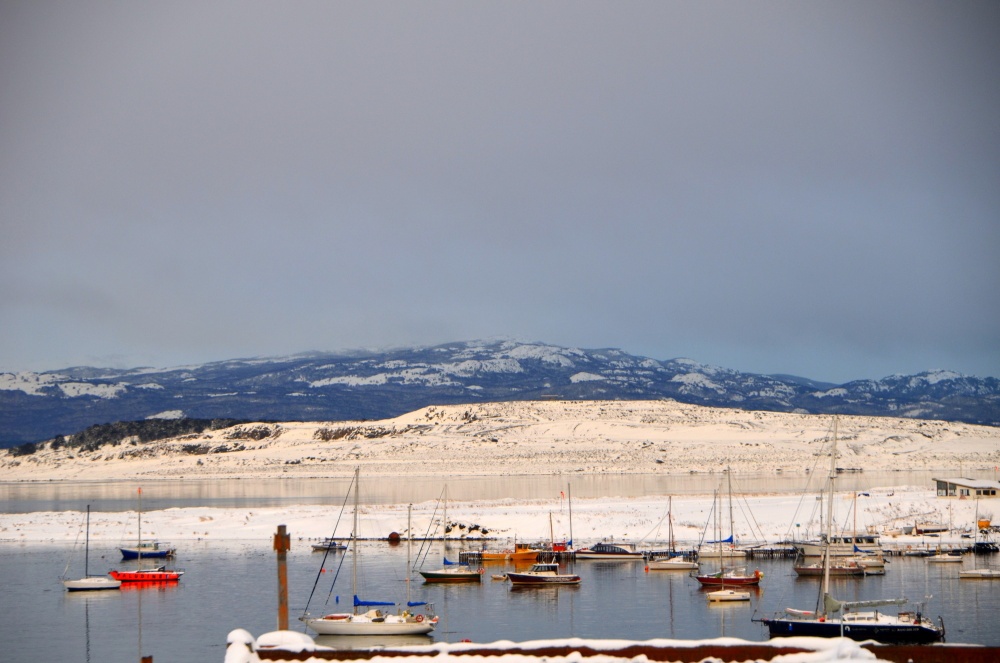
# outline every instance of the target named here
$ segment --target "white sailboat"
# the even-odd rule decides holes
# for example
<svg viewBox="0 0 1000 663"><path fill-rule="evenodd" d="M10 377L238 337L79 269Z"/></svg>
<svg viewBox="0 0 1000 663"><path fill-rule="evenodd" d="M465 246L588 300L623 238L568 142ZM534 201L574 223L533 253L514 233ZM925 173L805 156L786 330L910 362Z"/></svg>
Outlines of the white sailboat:
<svg viewBox="0 0 1000 663"><path fill-rule="evenodd" d="M783 616L761 619L768 628L771 637L805 636L820 637L846 637L856 640L874 640L884 643L929 643L944 640L944 628L923 617L920 612L901 611L896 614L887 614L876 609L881 606L902 605L908 602L905 598L844 602L834 599L829 593L831 557L829 551L833 514L833 501L837 453L837 419L834 418L826 525L826 550L823 559L824 570L821 591L814 610L803 610L788 608ZM875 608L874 610L856 611L857 608Z"/></svg>
<svg viewBox="0 0 1000 663"><path fill-rule="evenodd" d="M106 576L91 576L89 573L89 538L90 506L88 503L86 517L85 556L85 573L83 577L78 579L63 578L63 584L68 591L112 590L120 589L122 582Z"/></svg>
<svg viewBox="0 0 1000 663"><path fill-rule="evenodd" d="M352 578L353 612L347 613L333 613L314 618L307 613L299 619L319 635L355 636L392 635L421 635L431 633L437 624L437 617L429 612L411 612L411 608L427 605L421 602L412 603L408 599L405 609L395 614L384 612L381 607L395 606L394 602L366 601L359 599L357 592L358 551L357 547L359 528L359 469L356 469L354 480L354 519L350 545L352 557ZM409 594L409 549L408 547L407 572L407 594Z"/></svg>
<svg viewBox="0 0 1000 663"><path fill-rule="evenodd" d="M646 566L646 571L659 570L696 570L700 567L697 562L690 561L683 556L676 553L673 528L672 523L672 496L668 500L668 509L667 513L668 525L668 557L664 559L654 559L649 561Z"/></svg>

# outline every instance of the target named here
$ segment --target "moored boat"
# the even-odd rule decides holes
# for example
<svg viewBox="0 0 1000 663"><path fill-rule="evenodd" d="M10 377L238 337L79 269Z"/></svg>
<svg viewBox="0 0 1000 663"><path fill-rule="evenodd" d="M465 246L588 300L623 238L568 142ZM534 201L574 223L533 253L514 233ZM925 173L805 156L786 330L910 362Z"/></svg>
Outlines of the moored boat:
<svg viewBox="0 0 1000 663"><path fill-rule="evenodd" d="M1000 579L1000 570L989 568L983 568L981 569L975 569L963 570L959 572L959 578L964 579Z"/></svg>
<svg viewBox="0 0 1000 663"><path fill-rule="evenodd" d="M444 565L441 569L430 571L418 570L419 573L427 583L447 583L480 582L485 570L482 566L475 569L468 565L451 562L445 558Z"/></svg>
<svg viewBox="0 0 1000 663"><path fill-rule="evenodd" d="M963 560L961 554L950 553L946 552L940 552L925 558L928 563L957 563L961 564Z"/></svg>
<svg viewBox="0 0 1000 663"><path fill-rule="evenodd" d="M85 553L85 573L83 577L77 579L67 578L63 578L64 587L69 591L81 591L112 590L121 588L121 582L117 580L103 576L93 576L89 574L89 542L90 520L90 506L88 503L86 518Z"/></svg>
<svg viewBox="0 0 1000 663"><path fill-rule="evenodd" d="M699 563L690 561L681 556L675 556L665 559L650 560L646 566L646 570L650 571L659 570L695 570L699 568Z"/></svg>
<svg viewBox="0 0 1000 663"><path fill-rule="evenodd" d="M482 562L534 562L538 557L542 550L526 544L515 544L515 548L496 551L483 550L477 554Z"/></svg>
<svg viewBox="0 0 1000 663"><path fill-rule="evenodd" d="M351 588L353 596L353 612L332 613L313 618L308 612L308 602L305 613L298 618L319 635L356 636L428 635L436 626L439 618L430 611L430 606L426 602L409 600L410 552L411 538L407 537L407 553L406 584L407 594L405 608L393 614L381 608L397 606L395 602L363 600L358 597L358 570L359 556L358 543L360 500L359 495L360 469L356 467L351 488L354 494L353 525L350 550L352 559ZM425 606L424 613L412 610L419 606ZM412 532L408 513L407 532Z"/></svg>
<svg viewBox="0 0 1000 663"><path fill-rule="evenodd" d="M706 593L706 596L709 602L722 602L745 601L750 601L750 592L746 591L740 591L729 589L722 589Z"/></svg>
<svg viewBox="0 0 1000 663"><path fill-rule="evenodd" d="M748 575L745 568L739 568L737 569L720 570L714 573L696 575L695 577L702 585L709 586L742 586L759 585L760 581L764 574L758 569Z"/></svg>
<svg viewBox="0 0 1000 663"><path fill-rule="evenodd" d="M622 561L637 560L642 560L643 556L641 552L636 551L634 545L630 544L614 544L606 542L601 542L586 548L579 549L574 553L577 560L618 560Z"/></svg>
<svg viewBox="0 0 1000 663"><path fill-rule="evenodd" d="M311 544L312 551L346 551L349 547L345 544L332 538L327 538L319 542Z"/></svg>
<svg viewBox="0 0 1000 663"><path fill-rule="evenodd" d="M828 572L830 576L845 577L856 577L866 575L866 568L856 562L840 562L830 564ZM823 576L826 571L826 565L814 563L810 564L798 563L793 566L793 569L798 576L807 577L816 577Z"/></svg>
<svg viewBox="0 0 1000 663"><path fill-rule="evenodd" d="M788 609L781 615L759 620L767 626L771 637L809 636L814 637L846 637L856 640L873 640L890 644L909 643L918 644L942 641L945 634L943 624L938 626L922 616L920 611L901 611L894 615L876 609L882 606L896 605L900 606L908 602L906 598L895 598L865 601L843 602L834 599L829 592L831 555L823 554L824 572L816 611ZM830 529L833 522L833 505L837 452L837 419L834 417L830 472L828 480L827 525L826 548L831 545ZM875 608L859 612L858 608Z"/></svg>
<svg viewBox="0 0 1000 663"><path fill-rule="evenodd" d="M511 571L506 574L508 579L513 586L535 586L558 585L575 585L581 582L581 576L574 574L559 574L558 563L534 563L528 571L519 572Z"/></svg>
<svg viewBox="0 0 1000 663"><path fill-rule="evenodd" d="M177 570L167 569L163 566L153 568L130 570L115 570L109 571L109 575L115 580L124 583L138 583L146 585L175 582L184 574L184 570ZM142 489L138 488L138 514L139 526L137 532L137 543L134 549L140 564L147 556L145 551L147 547L142 540L141 535L142 505ZM166 555L155 555L151 557L165 557ZM122 549L124 559L125 549ZM169 556L173 555L172 549Z"/></svg>
<svg viewBox="0 0 1000 663"><path fill-rule="evenodd" d="M184 570L170 570L163 567L149 569L142 569L133 571L113 570L108 573L114 579L123 583L154 583L177 582L184 573Z"/></svg>

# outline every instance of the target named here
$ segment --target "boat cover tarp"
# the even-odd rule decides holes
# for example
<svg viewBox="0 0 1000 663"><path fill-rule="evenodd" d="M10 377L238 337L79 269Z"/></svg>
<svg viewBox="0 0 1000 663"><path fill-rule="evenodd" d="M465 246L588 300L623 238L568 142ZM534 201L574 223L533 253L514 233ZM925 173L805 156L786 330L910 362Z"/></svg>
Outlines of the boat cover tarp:
<svg viewBox="0 0 1000 663"><path fill-rule="evenodd" d="M406 607L417 607L427 605L427 601L408 601L406 605L408 606Z"/></svg>
<svg viewBox="0 0 1000 663"><path fill-rule="evenodd" d="M706 543L712 544L723 543L727 543L731 544L735 541L734 540L732 533L730 536L725 539L721 540L713 541L709 541Z"/></svg>
<svg viewBox="0 0 1000 663"><path fill-rule="evenodd" d="M444 567L445 566L450 566L455 565L464 566L468 566L468 564L461 562L453 562L446 559L448 558L443 558Z"/></svg>
<svg viewBox="0 0 1000 663"><path fill-rule="evenodd" d="M396 604L393 602L365 601L360 600L358 596L354 595L353 603L355 607L387 606L392 606Z"/></svg>

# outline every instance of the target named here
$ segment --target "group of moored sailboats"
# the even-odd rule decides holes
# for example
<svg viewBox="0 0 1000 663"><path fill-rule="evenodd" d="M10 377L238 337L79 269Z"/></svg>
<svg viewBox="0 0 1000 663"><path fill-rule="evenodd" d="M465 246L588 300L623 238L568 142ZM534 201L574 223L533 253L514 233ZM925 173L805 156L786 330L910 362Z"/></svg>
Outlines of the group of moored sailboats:
<svg viewBox="0 0 1000 663"><path fill-rule="evenodd" d="M828 480L829 494L827 509L825 548L823 556L823 579L817 605L813 610L787 609L784 615L760 620L767 626L771 637L800 636L831 637L848 637L854 640L865 640L870 639L885 643L921 643L936 642L944 639L944 627L936 625L919 612L901 611L894 615L876 609L883 606L907 604L907 599L901 598L846 602L838 601L829 594L831 559L830 548L833 513L834 484L836 479L837 439L837 420L834 419L830 472Z"/></svg>
<svg viewBox="0 0 1000 663"><path fill-rule="evenodd" d="M85 575L81 578L75 579L63 577L63 585L69 591L91 591L120 589L123 583L160 583L177 581L185 571L168 569L162 566L153 568L128 570L110 570L106 576L90 575L89 570L90 507L88 503L86 515L85 560ZM141 566L143 558L162 558L174 555L174 549L161 546L157 543L143 543L141 533L141 520L142 516L140 487L138 514L139 522L136 546L120 548L123 560L137 559Z"/></svg>

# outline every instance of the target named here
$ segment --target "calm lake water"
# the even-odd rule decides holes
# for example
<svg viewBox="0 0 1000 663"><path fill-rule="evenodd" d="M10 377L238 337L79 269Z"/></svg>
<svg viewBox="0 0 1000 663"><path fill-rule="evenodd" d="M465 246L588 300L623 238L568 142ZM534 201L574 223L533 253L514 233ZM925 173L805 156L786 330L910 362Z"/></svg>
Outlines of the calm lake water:
<svg viewBox="0 0 1000 663"><path fill-rule="evenodd" d="M269 541L185 544L172 568L185 568L186 575L176 585L97 593L68 593L57 580L72 552L69 547L0 544L0 575L4 580L4 619L0 623L4 660L13 663L48 660L112 663L132 663L149 654L158 663L222 662L228 631L244 627L256 636L276 628L277 584L276 562ZM795 578L790 561L765 561L752 565L766 574L749 604L709 605L696 580L681 572L644 572L643 563L580 561L565 567L583 577L581 586L515 590L489 577L507 567L490 565L481 585L426 585L418 580L411 583L411 598L433 602L441 623L431 638L386 639L398 643L551 639L571 637L642 640L654 638L698 639L725 635L760 641L767 638L766 630L750 619L791 607L811 608L816 600L817 581ZM1000 646L1000 632L994 627L1000 606L1000 582L959 580L954 565L931 565L919 558L893 558L886 576L834 581L835 596L850 600L903 595L915 601L932 594L925 613L944 617L949 641ZM295 543L288 557L291 629L305 630L299 621L317 576L321 577L309 610L314 614L344 610L350 601L350 554L338 553L327 558L326 573L319 573L323 556ZM381 542L361 544L361 595L366 599L406 601L406 549ZM121 567L116 550L94 550L92 572ZM440 542L427 560L428 569L441 565ZM341 559L346 559L335 587L330 588ZM456 542L446 553L456 559L461 548ZM321 638L320 643L343 646L334 639Z"/></svg>
<svg viewBox="0 0 1000 663"><path fill-rule="evenodd" d="M97 593L66 593L58 578L69 561L71 576L81 574L81 552L68 545L0 543L2 661L16 663L43 660L132 663L149 654L158 663L222 662L228 631L243 627L255 635L276 629L277 584L276 561L269 540L184 542L172 567L186 570L177 585ZM642 563L577 562L565 567L583 577L581 586L515 590L488 577L507 568L490 566L481 585L424 585L415 573L411 598L432 601L441 622L431 638L389 639L395 643L552 639L570 637L623 639L736 637L765 641L767 630L750 618L771 615L787 607L812 608L816 600L818 581L797 579L787 559L754 563L766 576L749 604L709 605L698 583L683 572L645 572ZM999 646L1000 581L958 581L956 565L930 565L920 558L893 558L884 577L834 580L833 594L847 600L903 596L921 602L928 595L926 614L944 617L949 641ZM190 506L246 507L334 503L345 494L350 478L306 480L156 482L155 496L144 500L144 510ZM109 483L0 484L5 512L84 510L88 502L99 512L135 509L135 484ZM291 628L305 631L299 620L317 577L321 578L309 609L314 614L343 610L350 597L350 555L332 555L320 574L322 556L294 540L288 558ZM683 476L632 476L572 477L573 497L710 493L719 485L720 474ZM406 547L370 542L361 545L361 596L377 600L406 601ZM567 477L448 478L449 497L456 500L549 497L567 488ZM368 482L362 497L368 502L391 503L437 499L443 479ZM741 492L788 492L801 490L807 477L733 477ZM889 475L844 475L860 489L896 485L929 485L931 473L893 473ZM125 567L113 545L92 548L91 572ZM437 542L424 565L438 569L443 555L456 560L463 544ZM341 559L346 560L335 587L330 587ZM351 638L347 646L380 644ZM977 565L998 564L1000 559L979 559ZM318 638L322 644L346 645L329 638Z"/></svg>

